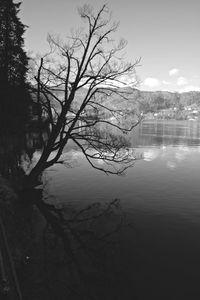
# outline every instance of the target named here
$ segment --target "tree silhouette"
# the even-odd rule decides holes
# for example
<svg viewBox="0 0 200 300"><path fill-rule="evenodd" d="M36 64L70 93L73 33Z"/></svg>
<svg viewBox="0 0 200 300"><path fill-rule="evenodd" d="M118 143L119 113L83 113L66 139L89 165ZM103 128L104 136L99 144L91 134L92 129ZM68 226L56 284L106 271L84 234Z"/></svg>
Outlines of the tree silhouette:
<svg viewBox="0 0 200 300"><path fill-rule="evenodd" d="M45 143L41 156L37 164L30 173L29 177L33 180L46 168L60 161L63 150L69 141L73 141L83 153L90 164L94 167L108 173L122 173L124 169L131 165L133 161L128 150L124 152L125 144L125 139L109 133L109 130L103 130L101 126L114 128L123 134L128 132L134 128L140 120L140 117L134 118L132 113L132 123L128 127L124 125L122 121L129 111L117 107L115 102L120 102L122 106L127 107L127 103L130 99L133 89L137 83L135 72L135 67L139 64L139 59L132 63L124 62L123 55L123 51L127 43L122 39L116 44L112 37L118 27L118 23L112 23L110 13L105 4L96 14L90 6L86 5L79 9L80 16L86 24L86 30L73 31L66 44L58 38L49 37L50 52L41 58L34 77L37 87L35 92L37 97L37 101L42 107L44 116L49 119L50 127L50 133L49 137ZM105 165L103 167L96 164L99 159L104 161ZM127 86L127 79L131 83Z"/></svg>
<svg viewBox="0 0 200 300"><path fill-rule="evenodd" d="M23 115L22 114L26 108L26 104L25 99L27 97L26 92L26 76L28 60L27 56L23 48L24 41L23 36L25 29L25 25L22 24L18 16L19 8L21 3L13 3L13 0L0 0L0 72L1 96L0 103L1 115L4 118L11 116Z"/></svg>

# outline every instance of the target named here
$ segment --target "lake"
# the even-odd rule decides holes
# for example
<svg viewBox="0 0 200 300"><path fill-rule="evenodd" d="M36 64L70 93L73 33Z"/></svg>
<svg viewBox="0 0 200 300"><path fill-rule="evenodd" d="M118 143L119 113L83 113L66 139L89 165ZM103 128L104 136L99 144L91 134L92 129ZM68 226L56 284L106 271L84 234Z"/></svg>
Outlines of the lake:
<svg viewBox="0 0 200 300"><path fill-rule="evenodd" d="M127 170L124 176L108 175L91 167L75 145L70 143L63 154L65 164L56 164L44 172L42 184L30 192L25 190L20 194L21 200L12 205L12 210L6 205L4 211L7 233L23 298L27 300L67 300L109 300L134 299L138 300L149 299L198 299L200 295L199 283L200 257L200 127L199 121L145 120L127 136L127 145L136 159L133 166ZM1 136L0 163L1 174L16 186L19 186L24 173L21 168L28 171L37 160L42 146L38 132L24 132ZM103 167L105 163L98 159L98 166Z"/></svg>
<svg viewBox="0 0 200 300"><path fill-rule="evenodd" d="M109 231L122 213L125 221L116 234L119 246L113 246L111 258L116 262L111 268L111 281L115 278L111 285L110 292L104 287L100 289L103 295L96 299L197 299L200 294L199 284L200 274L200 123L193 121L144 121L128 136L135 154L138 159L132 168L128 169L125 176L107 175L90 167L80 152L72 149L65 154L70 166L66 167L62 165L53 167L44 174L45 187L44 198L46 202L53 204L64 209L83 210L87 206L98 202L103 206L115 199L119 199L119 210L116 215L103 220L103 224L97 225L103 230Z"/></svg>

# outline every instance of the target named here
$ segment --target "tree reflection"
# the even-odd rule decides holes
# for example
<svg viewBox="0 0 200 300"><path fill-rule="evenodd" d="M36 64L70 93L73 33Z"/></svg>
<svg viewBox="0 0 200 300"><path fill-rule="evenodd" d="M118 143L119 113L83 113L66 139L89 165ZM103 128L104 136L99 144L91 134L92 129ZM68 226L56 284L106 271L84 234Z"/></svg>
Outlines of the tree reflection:
<svg viewBox="0 0 200 300"><path fill-rule="evenodd" d="M22 248L26 249L18 262L18 271L25 299L68 299L109 299L115 299L114 294L116 282L114 276L115 272L117 252L121 249L118 240L118 235L123 226L128 225L124 214L117 199L105 205L98 203L93 204L79 210L67 207L60 209L41 200L41 191L37 189L32 197L33 204L31 213L27 219L23 219L23 233L25 228L29 228L27 236L25 238L27 245L21 244ZM19 216L15 220L22 220ZM20 215L22 210L17 210ZM24 200L28 196L24 194ZM30 234L30 223L32 227ZM106 298L108 294L110 298Z"/></svg>

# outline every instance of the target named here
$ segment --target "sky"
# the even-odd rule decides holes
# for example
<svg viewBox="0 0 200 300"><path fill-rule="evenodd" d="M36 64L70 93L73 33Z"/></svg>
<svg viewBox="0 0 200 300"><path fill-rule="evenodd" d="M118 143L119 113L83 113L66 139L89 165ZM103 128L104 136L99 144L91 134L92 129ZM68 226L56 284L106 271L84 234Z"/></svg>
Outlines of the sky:
<svg viewBox="0 0 200 300"><path fill-rule="evenodd" d="M137 67L136 72L140 82L138 88L151 91L162 90L184 92L192 90L200 90L200 0L131 0L107 0L106 2L112 13L113 20L121 22L115 38L123 37L127 40L128 44L126 48L125 59L129 62L141 57L140 66ZM43 53L48 49L47 36L48 33L60 35L64 40L70 34L70 30L85 26L78 14L77 9L86 3L91 5L98 10L106 1L99 0L23 0L19 16L24 24L29 26L25 34L25 49L33 54L39 53Z"/></svg>

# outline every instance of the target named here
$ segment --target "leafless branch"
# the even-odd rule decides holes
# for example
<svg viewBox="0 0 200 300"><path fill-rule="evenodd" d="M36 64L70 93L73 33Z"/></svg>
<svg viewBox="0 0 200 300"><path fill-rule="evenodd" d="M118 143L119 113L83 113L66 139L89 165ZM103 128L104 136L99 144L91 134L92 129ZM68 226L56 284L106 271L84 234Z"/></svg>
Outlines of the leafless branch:
<svg viewBox="0 0 200 300"><path fill-rule="evenodd" d="M121 174L128 166L132 165L134 158L129 156L128 154L120 157L119 153L124 149L122 143L117 144L117 139L106 139L101 135L104 131L99 131L97 135L97 129L99 125L117 129L124 133L130 132L141 121L141 116L131 110L133 120L131 126L125 126L121 125L125 115L130 114L130 110L123 107L118 108L114 103L109 104L114 97L119 101L127 101L126 107L130 101L133 89L137 83L135 72L136 67L139 65L140 60L130 63L125 63L121 54L126 45L126 41L122 40L115 46L111 35L117 30L118 23L111 23L111 15L107 5L103 5L101 9L95 14L93 10L90 6L86 5L79 9L79 13L81 17L87 24L86 31L79 30L70 36L66 45L60 39L49 36L50 52L41 59L41 63L36 76L38 101L43 106L52 126L49 137L38 162L32 171L30 177L42 172L46 168L59 160L65 146L71 138L85 156L89 163L95 168L103 171L107 174ZM108 168L104 169L104 165L98 166L93 163L94 159L103 159ZM103 151L98 149L98 145L105 148L111 152L103 156ZM87 144L91 148L95 149L95 155L88 152ZM54 158L49 159L53 151L55 151ZM114 117L114 122L108 118ZM90 135L87 134L90 129Z"/></svg>

